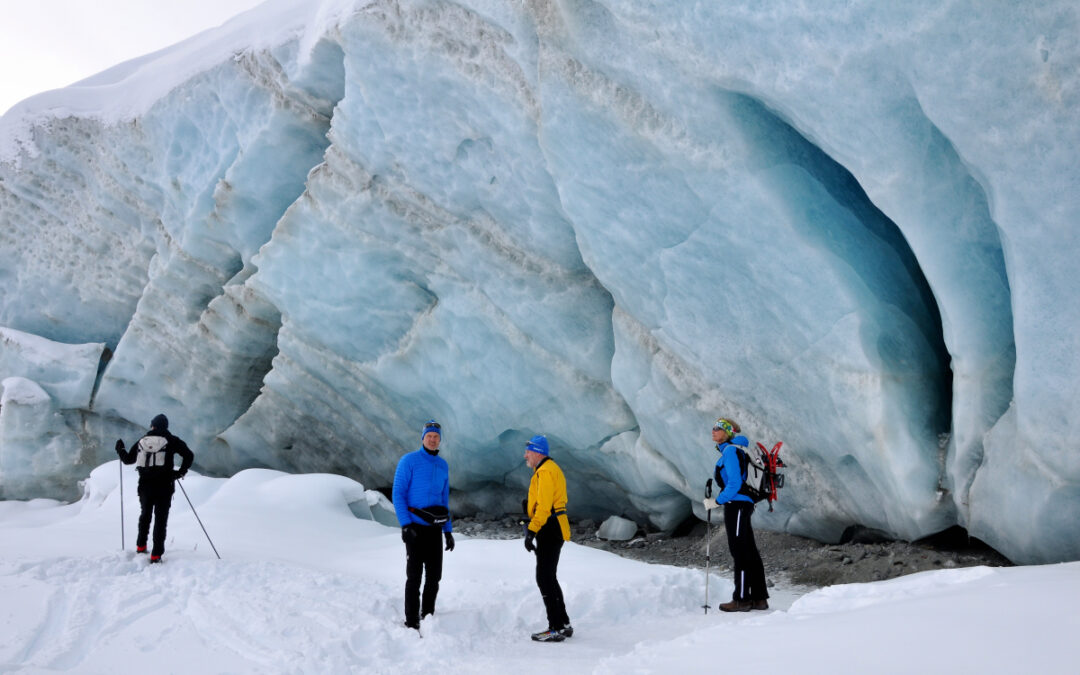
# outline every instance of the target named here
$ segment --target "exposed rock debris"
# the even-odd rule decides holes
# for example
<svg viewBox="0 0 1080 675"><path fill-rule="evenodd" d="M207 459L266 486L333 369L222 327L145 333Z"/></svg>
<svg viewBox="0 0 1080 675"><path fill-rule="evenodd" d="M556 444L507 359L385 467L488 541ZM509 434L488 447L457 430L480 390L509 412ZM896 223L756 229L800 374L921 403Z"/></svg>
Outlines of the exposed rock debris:
<svg viewBox="0 0 1080 675"><path fill-rule="evenodd" d="M754 532L762 555L770 585L778 581L813 588L837 584L879 581L928 570L981 566L1012 566L1010 561L977 539L967 537L963 530L956 528L913 543L887 540L870 531L852 529L845 544L826 544L790 534L762 531ZM706 523L689 521L672 533L639 531L637 536L626 542L605 541L595 536L599 525L590 519L571 523L572 542L611 552L624 557L651 563L703 569L705 562ZM510 539L522 537L523 527L515 516L495 517L481 514L473 518L455 519L455 530L468 536L493 539ZM710 557L712 567L721 573L730 568L731 559L723 526L714 524L711 529Z"/></svg>

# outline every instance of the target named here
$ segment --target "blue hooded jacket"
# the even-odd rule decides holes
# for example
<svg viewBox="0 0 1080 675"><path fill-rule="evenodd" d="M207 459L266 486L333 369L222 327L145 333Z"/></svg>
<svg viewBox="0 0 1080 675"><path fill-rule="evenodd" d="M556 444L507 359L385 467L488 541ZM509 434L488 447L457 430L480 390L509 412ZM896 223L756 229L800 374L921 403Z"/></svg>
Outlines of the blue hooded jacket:
<svg viewBox="0 0 1080 675"><path fill-rule="evenodd" d="M736 446L746 449L749 442L745 436L739 435L726 442L716 446L722 455L715 466L718 477L723 479L724 486L715 499L718 504L725 504L733 501L753 503L752 498L739 493L745 479L741 469Z"/></svg>
<svg viewBox="0 0 1080 675"><path fill-rule="evenodd" d="M439 505L449 509L448 497L449 493L448 470L448 463L437 455L420 448L403 456L397 466L394 478L392 494L397 519L402 527L412 524L428 525L423 520L407 510L411 507L423 509L432 506ZM448 519L441 529L445 532L452 532L452 522Z"/></svg>

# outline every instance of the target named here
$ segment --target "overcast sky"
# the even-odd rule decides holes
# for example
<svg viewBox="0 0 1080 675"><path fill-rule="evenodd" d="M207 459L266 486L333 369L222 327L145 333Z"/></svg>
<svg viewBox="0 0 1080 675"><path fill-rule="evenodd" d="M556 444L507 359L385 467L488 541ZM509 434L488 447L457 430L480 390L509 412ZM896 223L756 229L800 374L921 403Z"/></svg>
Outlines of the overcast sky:
<svg viewBox="0 0 1080 675"><path fill-rule="evenodd" d="M206 29L218 26L233 16L262 2L262 0L0 0L0 115L16 103L39 92L66 86L124 61L168 46Z"/></svg>

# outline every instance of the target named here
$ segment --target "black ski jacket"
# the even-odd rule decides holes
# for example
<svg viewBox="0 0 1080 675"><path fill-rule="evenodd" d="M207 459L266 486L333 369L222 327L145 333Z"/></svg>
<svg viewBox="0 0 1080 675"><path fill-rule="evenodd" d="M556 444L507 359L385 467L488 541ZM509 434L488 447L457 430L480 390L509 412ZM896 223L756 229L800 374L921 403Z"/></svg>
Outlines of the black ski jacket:
<svg viewBox="0 0 1080 675"><path fill-rule="evenodd" d="M167 442L164 451L166 453L164 466L156 467L138 467L137 470L140 476L140 484L144 482L170 482L175 479L177 475L186 473L193 463L194 455L183 440L173 435L168 430L160 431L152 428L143 438L150 436L156 436L165 438ZM135 463L138 455L138 441L131 448L118 453L122 462L129 465ZM179 469L174 469L174 458L177 454L181 456L181 465Z"/></svg>

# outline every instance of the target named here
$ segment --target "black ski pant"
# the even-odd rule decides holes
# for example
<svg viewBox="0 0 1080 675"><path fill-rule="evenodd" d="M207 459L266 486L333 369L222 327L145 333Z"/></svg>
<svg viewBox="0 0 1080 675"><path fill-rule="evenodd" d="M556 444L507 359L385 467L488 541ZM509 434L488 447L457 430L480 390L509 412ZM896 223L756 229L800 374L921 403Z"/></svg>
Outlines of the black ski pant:
<svg viewBox="0 0 1080 675"><path fill-rule="evenodd" d="M557 578L557 569L564 540L557 518L552 516L536 536L536 582L542 596L546 612L549 630L557 630L571 624L567 614L563 594Z"/></svg>
<svg viewBox="0 0 1080 675"><path fill-rule="evenodd" d="M407 625L418 627L421 616L426 616L434 613L442 572L443 552L441 528L437 526L427 526L413 525L417 535L411 542L406 543L406 552L405 619ZM423 578L423 595L421 600L420 589Z"/></svg>
<svg viewBox="0 0 1080 675"><path fill-rule="evenodd" d="M140 547L146 547L150 531L151 519L154 522L152 556L161 556L164 552L164 548L169 511L174 490L171 478L163 481L139 479L138 492L141 509L138 525L138 530L136 544Z"/></svg>
<svg viewBox="0 0 1080 675"><path fill-rule="evenodd" d="M755 541L751 520L751 516L754 510L754 504L747 502L728 502L724 508L725 523L729 548L733 558L735 587L732 599L736 601L753 601L764 600L769 597L763 563Z"/></svg>

